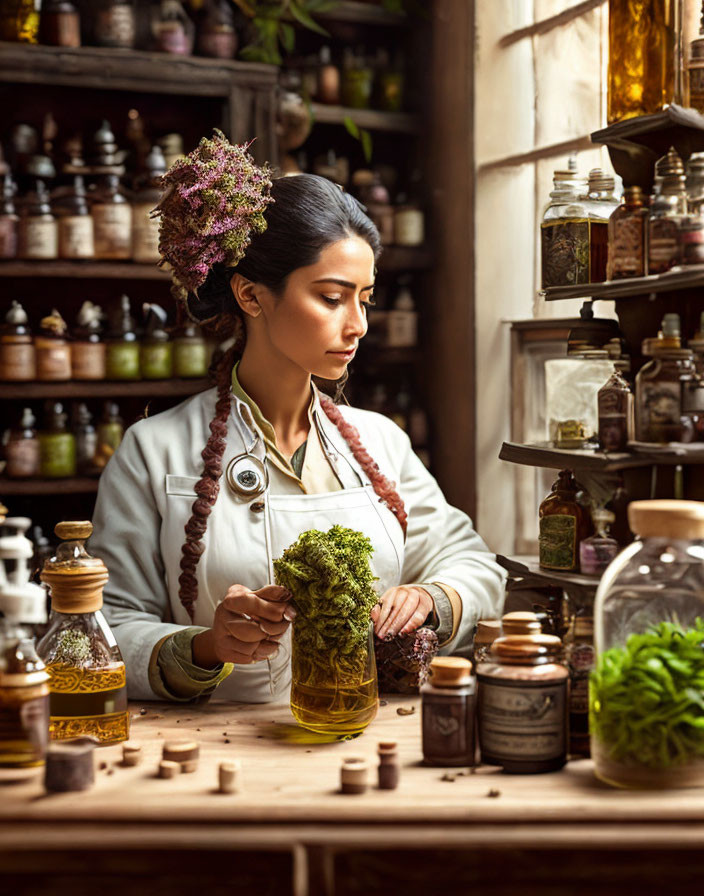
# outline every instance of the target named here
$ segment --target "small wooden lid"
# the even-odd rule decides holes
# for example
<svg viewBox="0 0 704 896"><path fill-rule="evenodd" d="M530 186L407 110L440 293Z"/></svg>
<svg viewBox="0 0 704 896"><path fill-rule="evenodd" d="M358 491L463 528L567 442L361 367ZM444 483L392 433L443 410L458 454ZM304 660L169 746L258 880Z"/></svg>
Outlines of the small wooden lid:
<svg viewBox="0 0 704 896"><path fill-rule="evenodd" d="M698 540L704 539L704 502L683 500L646 500L631 502L628 506L628 519L631 530L640 537L657 537Z"/></svg>
<svg viewBox="0 0 704 896"><path fill-rule="evenodd" d="M93 526L91 521L63 521L56 524L54 531L57 536L63 541L82 540L89 538L93 531Z"/></svg>
<svg viewBox="0 0 704 896"><path fill-rule="evenodd" d="M475 643L480 644L491 644L495 639L501 635L502 624L501 620L480 620L477 624L477 628L474 639Z"/></svg>
<svg viewBox="0 0 704 896"><path fill-rule="evenodd" d="M434 657L430 664L430 683L437 687L453 687L467 684L471 681L472 663L465 658L452 656L446 657Z"/></svg>
<svg viewBox="0 0 704 896"><path fill-rule="evenodd" d="M505 614L501 619L503 634L507 635L540 634L541 630L541 626L540 621L536 613L529 611L518 611Z"/></svg>
<svg viewBox="0 0 704 896"><path fill-rule="evenodd" d="M559 637L545 634L524 634L520 635L506 635L493 642L492 652L497 658L513 660L517 662L525 661L529 663L542 657L544 661L557 656L561 652L562 643Z"/></svg>

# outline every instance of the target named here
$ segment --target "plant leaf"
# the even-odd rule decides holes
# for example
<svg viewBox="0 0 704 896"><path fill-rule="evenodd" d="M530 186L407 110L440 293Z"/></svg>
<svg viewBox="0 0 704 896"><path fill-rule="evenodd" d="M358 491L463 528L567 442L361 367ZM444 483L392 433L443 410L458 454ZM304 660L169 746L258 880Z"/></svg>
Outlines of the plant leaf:
<svg viewBox="0 0 704 896"><path fill-rule="evenodd" d="M287 53L291 53L294 51L295 43L295 29L291 24L283 22L280 25L280 30L279 35L282 45Z"/></svg>
<svg viewBox="0 0 704 896"><path fill-rule="evenodd" d="M289 8L292 15L299 23L310 30L329 38L329 33L311 17L307 10L303 7L301 3L295 0L291 0Z"/></svg>
<svg viewBox="0 0 704 896"><path fill-rule="evenodd" d="M372 158L372 151L373 147L371 133L367 130L360 130L360 140L361 142L365 160L369 164Z"/></svg>
<svg viewBox="0 0 704 896"><path fill-rule="evenodd" d="M345 116L343 120L343 124L347 131L352 136L356 139L360 139L360 131L357 125L349 116Z"/></svg>

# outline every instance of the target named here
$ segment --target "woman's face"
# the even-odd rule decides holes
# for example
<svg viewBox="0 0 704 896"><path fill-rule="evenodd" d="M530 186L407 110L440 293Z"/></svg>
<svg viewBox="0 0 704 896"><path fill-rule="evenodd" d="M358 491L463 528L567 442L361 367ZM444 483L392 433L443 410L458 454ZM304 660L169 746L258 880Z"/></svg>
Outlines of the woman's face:
<svg viewBox="0 0 704 896"><path fill-rule="evenodd" d="M262 312L258 322L264 325L272 348L309 374L331 380L341 377L356 351L359 341L367 333L367 307L371 305L374 282L374 258L372 249L366 241L356 236L343 239L326 247L315 264L297 269L290 274L283 294L278 297L258 284L256 295Z"/></svg>

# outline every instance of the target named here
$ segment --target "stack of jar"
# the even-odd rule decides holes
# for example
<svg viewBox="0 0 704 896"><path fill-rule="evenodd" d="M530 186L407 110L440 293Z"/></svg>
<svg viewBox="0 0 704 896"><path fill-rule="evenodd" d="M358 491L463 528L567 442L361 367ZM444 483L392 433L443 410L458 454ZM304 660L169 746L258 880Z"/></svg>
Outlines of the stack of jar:
<svg viewBox="0 0 704 896"><path fill-rule="evenodd" d="M89 301L84 302L78 314L73 332L69 333L66 323L56 309L41 320L38 332L33 333L25 310L14 300L0 329L0 381L24 382L29 381L104 380L127 381L143 379L197 378L206 376L210 359L211 348L198 327L189 322L170 333L166 328L166 313L158 305L144 304L145 326L140 333L132 316L129 297L123 295L111 329L103 335L103 311Z"/></svg>
<svg viewBox="0 0 704 896"><path fill-rule="evenodd" d="M704 153L695 153L690 156L685 170L682 160L674 148L670 148L667 154L656 162L653 193L649 201L639 186L630 186L625 189L623 203L614 213L609 222L609 243L608 280L664 273L676 266L704 264Z"/></svg>
<svg viewBox="0 0 704 896"><path fill-rule="evenodd" d="M83 403L72 403L70 421L62 403L50 401L46 404L42 426L37 429L37 420L31 408L25 408L13 427L3 434L4 456L4 476L10 479L25 479L39 478L56 479L99 475L119 445L124 435L124 424L117 404L112 401L104 401L101 418L95 423L87 405Z"/></svg>

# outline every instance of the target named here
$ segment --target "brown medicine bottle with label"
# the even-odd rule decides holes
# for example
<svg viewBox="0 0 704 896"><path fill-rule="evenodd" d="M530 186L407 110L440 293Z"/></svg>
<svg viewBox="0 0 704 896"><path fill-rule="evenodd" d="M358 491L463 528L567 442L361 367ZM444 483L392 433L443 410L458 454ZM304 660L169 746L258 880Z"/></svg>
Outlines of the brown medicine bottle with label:
<svg viewBox="0 0 704 896"><path fill-rule="evenodd" d="M4 381L19 382L30 381L36 379L36 352L33 336L29 326L27 314L19 302L13 300L2 327L0 327L0 380Z"/></svg>
<svg viewBox="0 0 704 896"><path fill-rule="evenodd" d="M579 543L593 533L593 527L589 510L584 501L584 493L576 481L571 470L564 470L559 473L550 493L541 504L539 510L539 565L544 568L568 571L579 571Z"/></svg>
<svg viewBox="0 0 704 896"><path fill-rule="evenodd" d="M51 314L42 319L39 332L35 340L37 364L37 379L41 381L62 381L71 379L71 355L70 344L67 337L67 325L57 310L53 309Z"/></svg>
<svg viewBox="0 0 704 896"><path fill-rule="evenodd" d="M131 207L119 189L119 176L115 174L107 174L102 176L94 194L91 211L94 226L95 258L110 260L128 259L131 253L132 227L132 214Z"/></svg>
<svg viewBox="0 0 704 896"><path fill-rule="evenodd" d="M10 430L9 438L5 447L5 456L6 460L5 475L10 479L26 479L37 477L40 472L40 445L35 426L36 420L30 408L24 408L21 419L16 426Z"/></svg>

